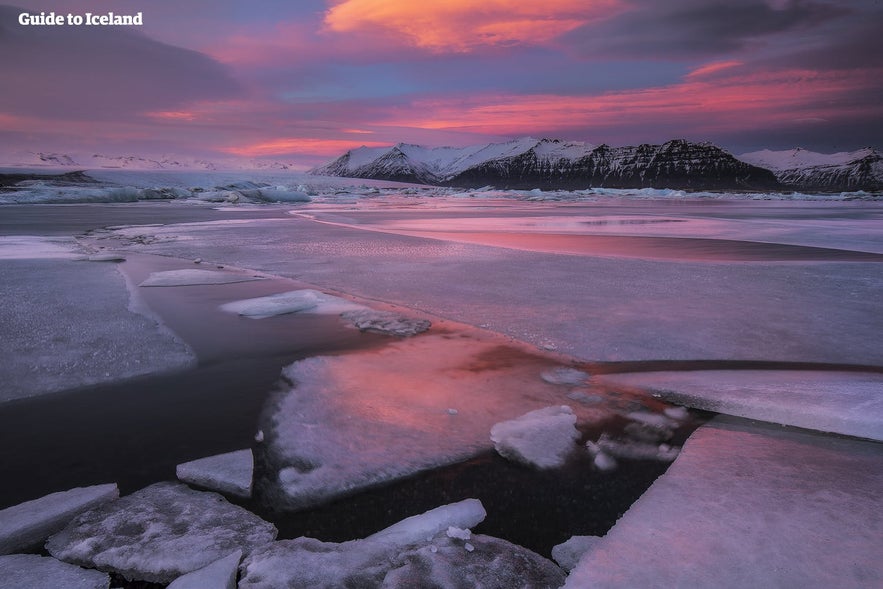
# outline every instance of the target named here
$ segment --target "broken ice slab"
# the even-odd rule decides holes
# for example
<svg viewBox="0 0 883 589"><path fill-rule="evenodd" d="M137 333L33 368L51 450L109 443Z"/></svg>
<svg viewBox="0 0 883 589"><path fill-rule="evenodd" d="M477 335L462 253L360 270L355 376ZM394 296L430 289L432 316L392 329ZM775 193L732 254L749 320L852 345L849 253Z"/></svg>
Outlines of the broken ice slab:
<svg viewBox="0 0 883 589"><path fill-rule="evenodd" d="M195 269L184 269L154 272L138 285L144 287L162 287L204 285L216 285L261 280L261 277L230 272Z"/></svg>
<svg viewBox="0 0 883 589"><path fill-rule="evenodd" d="M180 483L157 483L112 503L85 513L75 519L62 531L52 536L45 546L53 556L67 562L114 572L132 580L168 583L184 574L203 567L240 549L245 553L274 540L277 532L275 527L242 508L232 505L216 493L195 491Z"/></svg>
<svg viewBox="0 0 883 589"><path fill-rule="evenodd" d="M615 387L646 390L671 402L714 412L811 429L879 440L883 440L883 374L860 372L792 370L708 370L684 372L654 372L608 375L598 378L599 384Z"/></svg>
<svg viewBox="0 0 883 589"><path fill-rule="evenodd" d="M571 572L565 588L675 587L785 587L858 589L883 585L880 532L883 528L883 446L876 442L848 439L721 415L696 431L688 440L679 457Z"/></svg>
<svg viewBox="0 0 883 589"><path fill-rule="evenodd" d="M491 428L490 436L498 453L508 459L541 469L562 467L566 460L577 448L576 442L580 435L575 426L577 417L569 406L552 406L529 412L512 420L497 423Z"/></svg>
<svg viewBox="0 0 883 589"><path fill-rule="evenodd" d="M179 480L211 490L241 498L250 498L252 494L252 483L254 467L254 461L252 449L245 449L199 459L177 465L176 474Z"/></svg>
<svg viewBox="0 0 883 589"><path fill-rule="evenodd" d="M14 555L0 556L0 589L108 589L110 585L110 578L108 574L100 571L84 569L75 565L64 563L54 558L30 554L16 554Z"/></svg>
<svg viewBox="0 0 883 589"><path fill-rule="evenodd" d="M40 544L52 534L62 529L76 516L93 508L116 499L119 495L116 483L95 486L76 488L65 491L53 493L37 499L4 509L0 513L0 554L8 554Z"/></svg>
<svg viewBox="0 0 883 589"><path fill-rule="evenodd" d="M559 566L568 572L572 570L581 559L601 541L601 536L573 536L566 541L553 547L552 550L552 557Z"/></svg>
<svg viewBox="0 0 883 589"><path fill-rule="evenodd" d="M404 588L433 586L443 589L478 587L487 589L521 587L559 587L564 579L564 572L551 562L528 550L497 538L468 534L468 540L449 535L451 529L459 530L454 535L467 536L466 531L481 522L486 514L479 500L469 499L455 504L443 506L404 520L365 539L334 543L305 538L275 542L253 552L242 564L243 576L238 587L253 589L274 589L281 587L337 588L346 586Z"/></svg>
<svg viewBox="0 0 883 589"><path fill-rule="evenodd" d="M248 299L227 303L221 306L222 310L254 318L265 318L278 315L302 312L325 314L338 314L346 311L363 310L365 307L346 299L310 289L300 289L267 296Z"/></svg>
<svg viewBox="0 0 883 589"><path fill-rule="evenodd" d="M181 576L168 585L167 589L236 589L236 582L239 564L242 557L242 550L237 550L230 555L194 571Z"/></svg>
<svg viewBox="0 0 883 589"><path fill-rule="evenodd" d="M354 311L347 311L341 315L342 319L348 322L361 331L376 333L400 337L410 337L427 331L432 323L428 320L408 317L395 313L370 309L363 309Z"/></svg>
<svg viewBox="0 0 883 589"><path fill-rule="evenodd" d="M272 399L261 427L265 434L266 472L257 481L265 498L277 509L301 509L425 470L456 463L493 449L489 434L494 424L540 408L561 403L561 387L542 381L537 374L556 365L553 360L527 352L527 348L501 344L503 340L491 334L473 332L456 334L426 334L416 338L396 341L381 348L330 357L315 357L296 362L282 372L293 387ZM601 408L575 407L576 419L596 419Z"/></svg>

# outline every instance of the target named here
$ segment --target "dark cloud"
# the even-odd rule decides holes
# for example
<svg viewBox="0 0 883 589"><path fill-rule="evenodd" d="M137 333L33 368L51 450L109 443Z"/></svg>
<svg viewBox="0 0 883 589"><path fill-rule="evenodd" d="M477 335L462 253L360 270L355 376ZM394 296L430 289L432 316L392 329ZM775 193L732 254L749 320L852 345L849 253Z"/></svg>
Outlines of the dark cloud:
<svg viewBox="0 0 883 589"><path fill-rule="evenodd" d="M20 26L17 16L24 10L11 6L0 5L0 66L4 91L0 93L0 111L16 115L87 120L118 120L145 112L180 108L193 100L231 98L241 92L240 87L223 66L201 53L157 42L139 33L135 28L103 26Z"/></svg>
<svg viewBox="0 0 883 589"><path fill-rule="evenodd" d="M677 0L662 2L655 0L640 0L633 3L632 9L603 22L589 24L564 36L563 42L586 57L633 59L637 58L676 59L702 58L743 49L752 40L778 33L814 26L846 14L848 10L831 4L806 0L789 0L777 8L762 0L721 1L697 0Z"/></svg>

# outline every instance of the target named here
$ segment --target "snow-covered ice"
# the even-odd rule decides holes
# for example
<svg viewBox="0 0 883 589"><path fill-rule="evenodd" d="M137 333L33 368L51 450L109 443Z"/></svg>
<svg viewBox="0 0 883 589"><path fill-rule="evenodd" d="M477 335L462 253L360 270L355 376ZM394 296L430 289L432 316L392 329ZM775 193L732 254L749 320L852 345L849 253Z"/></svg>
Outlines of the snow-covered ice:
<svg viewBox="0 0 883 589"><path fill-rule="evenodd" d="M267 462L277 474L255 482L268 487L274 505L302 508L424 470L458 462L494 448L488 434L495 423L561 402L562 387L544 382L538 374L555 366L556 362L507 343L502 338L477 332L456 335L429 333L390 343L381 348L328 357L315 357L296 362L283 370L283 376L294 385L275 399L261 428L265 433ZM578 407L567 417L571 431L578 415L594 417L599 408Z"/></svg>
<svg viewBox="0 0 883 589"><path fill-rule="evenodd" d="M566 571L571 571L583 556L595 547L602 538L598 536L573 536L565 542L553 547L551 552L553 560Z"/></svg>
<svg viewBox="0 0 883 589"><path fill-rule="evenodd" d="M162 583L167 583L184 574L203 567L240 549L245 553L274 540L277 532L275 527L242 508L232 505L216 493L195 491L180 483L157 483L114 502L85 513L73 520L65 529L51 537L46 544L47 550L55 557L68 562L118 573L127 578Z"/></svg>
<svg viewBox="0 0 883 589"><path fill-rule="evenodd" d="M225 284L261 280L260 276L247 275L230 272L195 269L183 269L154 272L138 286L147 287L164 287L198 285L208 285Z"/></svg>
<svg viewBox="0 0 883 589"><path fill-rule="evenodd" d="M0 554L7 554L26 549L41 543L51 535L65 527L74 517L93 508L113 500L119 496L116 483L77 488L50 494L43 497L0 510Z"/></svg>
<svg viewBox="0 0 883 589"><path fill-rule="evenodd" d="M682 587L786 587L863 589L883 585L883 561L880 557L880 531L883 527L883 450L879 443L841 438L730 417L718 417L694 433L675 462L577 565L568 578L565 588Z"/></svg>
<svg viewBox="0 0 883 589"><path fill-rule="evenodd" d="M241 498L250 498L252 494L252 485L254 466L254 458L251 448L231 452L199 459L177 465L176 474L179 480L208 489Z"/></svg>
<svg viewBox="0 0 883 589"><path fill-rule="evenodd" d="M873 439L883 441L883 373L856 372L779 370L706 370L685 372L654 372L608 375L600 378L600 382L615 387L634 389L639 388L660 396L671 402L710 411L823 431Z"/></svg>
<svg viewBox="0 0 883 589"><path fill-rule="evenodd" d="M222 310L254 318L265 318L278 315L302 312L325 314L338 314L349 311L363 310L365 307L346 299L311 289L300 289L271 295L227 303L221 306Z"/></svg>
<svg viewBox="0 0 883 589"><path fill-rule="evenodd" d="M175 579L166 589L236 589L238 569L242 556L242 550L236 550L228 556Z"/></svg>
<svg viewBox="0 0 883 589"><path fill-rule="evenodd" d="M53 558L30 554L16 554L14 555L0 556L0 589L108 589L110 585L110 578L108 574L100 571L84 569L80 567L62 562Z"/></svg>
<svg viewBox="0 0 883 589"><path fill-rule="evenodd" d="M490 436L498 453L508 459L538 468L554 468L562 466L570 454L577 448L576 441L580 435L575 426L576 416L570 406L552 406L532 411L515 419L497 423L490 429Z"/></svg>
<svg viewBox="0 0 883 589"><path fill-rule="evenodd" d="M460 537L485 518L484 508L478 500L468 499L457 503L440 507L402 521L365 539L338 543L322 542L309 538L278 541L253 552L242 564L243 575L238 587L252 589L276 589L280 587L309 587L317 589L335 589L348 586L393 588L434 587L442 589L469 588L494 589L559 587L564 579L564 572L549 561L525 549L496 538L469 533L468 541L448 534L448 530L456 528Z"/></svg>

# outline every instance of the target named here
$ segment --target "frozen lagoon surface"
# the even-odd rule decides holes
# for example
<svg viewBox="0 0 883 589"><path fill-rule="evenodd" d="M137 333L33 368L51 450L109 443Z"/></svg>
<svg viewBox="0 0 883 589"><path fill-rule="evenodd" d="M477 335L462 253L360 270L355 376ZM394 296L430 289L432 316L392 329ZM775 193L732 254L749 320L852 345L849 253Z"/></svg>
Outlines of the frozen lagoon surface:
<svg viewBox="0 0 883 589"><path fill-rule="evenodd" d="M852 374L869 374L864 398L872 402L883 394L873 383L883 364L883 304L879 295L883 281L883 206L878 202L695 201L681 198L671 201L605 199L588 196L582 201L533 203L482 196L435 199L411 197L362 198L351 193L337 200L262 209L227 207L213 219L203 205L161 203L165 225L131 227L93 235L89 240L115 251L160 254L295 278L322 290L408 307L412 311L483 327L580 360L621 371L654 367L671 373L683 368L831 368L848 363ZM576 567L567 586L677 586L679 577L685 586L799 585L809 587L876 585L881 577L880 559L865 556L880 549L878 493L850 490L880 488L880 444L757 424L722 432L720 424L699 429L669 470ZM690 403L713 402L722 378L697 382ZM488 417L490 425L538 407L514 402L511 414ZM440 403L438 420L475 416ZM665 524L672 534L641 543L650 526ZM197 211L203 222L171 223L176 207L189 222ZM788 399L781 399L782 411L800 414ZM363 402L355 417L364 418L372 403ZM720 548L711 555L702 547L716 542ZM337 439L320 450L336 453ZM694 543L672 541L685 533ZM748 514L737 509L740 501L751 507ZM847 409L836 404L825 410L834 413Z"/></svg>

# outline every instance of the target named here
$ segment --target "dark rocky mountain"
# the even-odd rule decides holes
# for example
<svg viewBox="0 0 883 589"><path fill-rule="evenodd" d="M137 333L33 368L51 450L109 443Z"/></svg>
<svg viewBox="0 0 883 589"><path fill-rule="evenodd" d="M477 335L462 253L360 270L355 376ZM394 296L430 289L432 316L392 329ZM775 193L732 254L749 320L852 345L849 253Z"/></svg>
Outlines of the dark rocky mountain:
<svg viewBox="0 0 883 589"><path fill-rule="evenodd" d="M466 187L492 186L509 189L582 189L592 187L628 188L727 189L777 189L782 187L774 174L768 170L741 161L713 144L673 140L660 145L643 145L628 147L592 146L580 143L526 138L506 143L464 148L431 148L402 144L389 148L361 148L348 152L328 165L312 170L314 174L378 179Z"/></svg>

